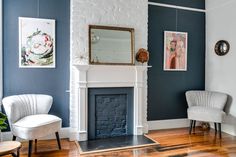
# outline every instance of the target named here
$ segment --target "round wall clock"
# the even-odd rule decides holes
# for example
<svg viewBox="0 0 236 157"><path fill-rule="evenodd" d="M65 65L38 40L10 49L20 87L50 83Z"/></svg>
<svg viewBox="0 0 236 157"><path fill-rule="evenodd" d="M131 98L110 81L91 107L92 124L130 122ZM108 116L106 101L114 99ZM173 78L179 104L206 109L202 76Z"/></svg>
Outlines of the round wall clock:
<svg viewBox="0 0 236 157"><path fill-rule="evenodd" d="M228 53L230 48L230 44L225 40L219 40L215 45L215 53L220 56L226 55Z"/></svg>

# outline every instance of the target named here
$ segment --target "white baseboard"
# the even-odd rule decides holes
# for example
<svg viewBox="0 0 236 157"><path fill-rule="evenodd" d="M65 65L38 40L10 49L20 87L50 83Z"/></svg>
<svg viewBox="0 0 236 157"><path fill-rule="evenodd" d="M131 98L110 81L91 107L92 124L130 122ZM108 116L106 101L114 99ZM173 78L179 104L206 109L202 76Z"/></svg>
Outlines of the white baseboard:
<svg viewBox="0 0 236 157"><path fill-rule="evenodd" d="M178 128L189 127L189 120L187 119L172 119L170 120L162 120L152 121L148 121L148 130L156 130L167 129ZM228 133L229 134L233 136L236 136L236 125L232 125L232 123L228 124L227 123L223 123L222 126L222 132ZM214 130L214 123L210 123L212 129L213 128ZM200 125L199 124L197 121L196 126ZM228 120L227 121L228 123Z"/></svg>
<svg viewBox="0 0 236 157"><path fill-rule="evenodd" d="M236 136L236 129L235 131L236 126L235 125L223 124L222 125L222 132L224 132L233 136Z"/></svg>
<svg viewBox="0 0 236 157"><path fill-rule="evenodd" d="M223 131L221 132L224 132L230 135L235 136L236 136L236 129L235 131L236 127L235 125L225 124L223 122L221 130ZM214 129L216 129L214 127L214 123L210 123L211 128Z"/></svg>
<svg viewBox="0 0 236 157"><path fill-rule="evenodd" d="M64 127L66 128L62 128L59 132L60 137L61 139L64 138L69 138L70 132L70 128L68 127ZM11 132L2 132L2 137L3 141L7 141L12 140L12 136L13 136ZM40 138L44 140L51 139L55 139L55 137L56 139L55 134L53 134L48 136L47 136L43 138ZM22 139L18 139L16 140L23 141Z"/></svg>
<svg viewBox="0 0 236 157"><path fill-rule="evenodd" d="M12 136L11 132L1 132L1 137L2 135L1 139L2 138L1 140L6 141L12 140Z"/></svg>
<svg viewBox="0 0 236 157"><path fill-rule="evenodd" d="M189 120L187 119L173 119L169 120L162 120L152 121L148 121L148 129L150 130L154 130L167 129L178 128L189 127Z"/></svg>
<svg viewBox="0 0 236 157"><path fill-rule="evenodd" d="M187 119L172 119L170 120L162 120L152 121L148 121L148 130L156 130L167 129L178 128L189 127L189 120ZM236 127L231 125L222 124L222 131L234 136L236 136L235 129ZM69 138L70 136L70 129L69 127L65 127L60 130L59 133L61 139L64 138ZM5 141L12 140L12 136L11 132L2 132L2 137L3 141ZM52 134L52 135L43 138L41 138L45 140L48 139L56 139L55 134ZM214 127L211 123L211 127L214 128ZM22 141L21 139L18 140Z"/></svg>

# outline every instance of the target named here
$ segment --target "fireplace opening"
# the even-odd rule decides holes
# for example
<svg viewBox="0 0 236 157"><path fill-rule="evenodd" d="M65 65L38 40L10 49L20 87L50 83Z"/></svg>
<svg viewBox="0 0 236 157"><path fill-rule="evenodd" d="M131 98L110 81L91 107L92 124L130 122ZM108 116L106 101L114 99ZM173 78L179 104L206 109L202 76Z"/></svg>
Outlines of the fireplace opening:
<svg viewBox="0 0 236 157"><path fill-rule="evenodd" d="M125 87L121 88L89 88L88 91L88 139L90 140L107 138L120 136L133 135L133 88Z"/></svg>

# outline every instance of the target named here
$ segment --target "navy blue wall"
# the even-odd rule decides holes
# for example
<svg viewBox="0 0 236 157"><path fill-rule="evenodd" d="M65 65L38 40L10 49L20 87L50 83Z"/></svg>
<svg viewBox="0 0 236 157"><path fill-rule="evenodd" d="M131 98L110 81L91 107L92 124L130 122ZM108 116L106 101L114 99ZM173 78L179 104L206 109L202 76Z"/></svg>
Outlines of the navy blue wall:
<svg viewBox="0 0 236 157"><path fill-rule="evenodd" d="M52 107L50 113L57 115L63 119L63 126L65 127L69 126L69 94L65 92L69 87L69 70L70 42L69 44L70 38L69 36L70 32L70 0L4 0L3 10L4 16L4 59L4 76L3 80L4 84L4 96L26 93L39 93L52 95L54 99L54 102ZM56 19L56 69L29 69L19 68L18 65L19 52L18 51L18 17L34 17ZM39 17L38 14L38 7L39 9Z"/></svg>
<svg viewBox="0 0 236 157"><path fill-rule="evenodd" d="M185 91L192 89L205 89L205 18L205 13L201 12L196 12L163 7L149 5L148 42L148 47L150 54L150 58L149 65L152 65L148 73L148 120L160 120L169 119L186 118L187 114L186 112L187 106L185 95ZM188 42L187 71L182 72L172 71L163 71L164 33L165 30L172 31L188 32ZM165 0L166 3L174 1L171 0ZM190 2L196 2L196 0L187 0ZM201 5L204 6L204 1L198 1L202 3Z"/></svg>
<svg viewBox="0 0 236 157"><path fill-rule="evenodd" d="M195 8L200 9L205 9L205 0L149 0L150 2L163 3L167 4L180 6L187 7Z"/></svg>

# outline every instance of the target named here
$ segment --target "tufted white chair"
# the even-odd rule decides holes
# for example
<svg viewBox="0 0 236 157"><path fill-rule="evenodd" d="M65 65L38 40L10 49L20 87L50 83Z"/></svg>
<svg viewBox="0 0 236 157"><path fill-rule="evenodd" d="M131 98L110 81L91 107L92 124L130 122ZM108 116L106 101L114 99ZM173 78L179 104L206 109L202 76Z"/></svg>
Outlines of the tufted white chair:
<svg viewBox="0 0 236 157"><path fill-rule="evenodd" d="M227 101L227 94L222 93L218 92L206 91L187 91L185 94L187 99L188 107L187 113L188 115L188 119L190 119L190 125L189 134L191 134L192 128L195 128L196 121L213 122L214 122L215 128L216 133L217 131L217 125L218 123L219 131L219 135L221 139L221 124L225 115L225 113L223 110Z"/></svg>
<svg viewBox="0 0 236 157"><path fill-rule="evenodd" d="M58 132L61 127L61 120L58 116L50 115L48 113L51 107L53 100L52 96L47 95L35 94L25 94L21 95L16 95L3 98L2 102L8 119L11 131L13 135L13 140L16 140L16 136L23 139L29 140L28 156L31 157L33 139L37 144L37 139L52 134L56 134L57 141L59 149L61 149L60 141Z"/></svg>

